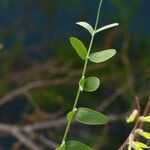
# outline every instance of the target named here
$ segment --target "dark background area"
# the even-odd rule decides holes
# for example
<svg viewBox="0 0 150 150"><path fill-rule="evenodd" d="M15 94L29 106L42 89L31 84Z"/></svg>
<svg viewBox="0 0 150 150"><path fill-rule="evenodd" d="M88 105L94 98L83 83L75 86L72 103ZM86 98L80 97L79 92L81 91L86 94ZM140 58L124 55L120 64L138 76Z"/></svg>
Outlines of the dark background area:
<svg viewBox="0 0 150 150"><path fill-rule="evenodd" d="M42 149L52 149L60 143L65 129L65 122L64 117L71 108L73 104L81 72L83 66L83 62L74 51L69 42L69 37L75 36L81 39L87 47L91 36L87 32L75 24L79 21L86 21L94 25L99 0L78 0L74 1L68 0L32 0L28 1L16 0L0 0L0 95L0 150L18 150L28 149L30 148L19 140L20 136L14 135L12 129L17 126L20 133L30 141ZM82 93L80 99L79 106L85 106L102 112L110 117L110 123L105 126L101 126L91 127L74 123L70 132L70 139L80 139L81 141L90 145L96 150L116 150L127 137L132 127L125 122L126 118L135 107L135 97L139 96L142 108L144 108L150 94L150 81L149 77L150 71L150 62L149 58L150 54L150 28L150 8L150 1L143 0L104 0L101 13L99 26L116 22L120 23L120 26L103 32L96 36L92 51L97 51L109 48L113 48L117 49L117 55L109 61L104 63L95 65L89 63L87 75L97 75L101 80L101 87L94 93ZM50 125L38 128L29 132L25 131L27 125L35 125L40 123L43 124L49 123ZM54 125L50 124L54 121Z"/></svg>

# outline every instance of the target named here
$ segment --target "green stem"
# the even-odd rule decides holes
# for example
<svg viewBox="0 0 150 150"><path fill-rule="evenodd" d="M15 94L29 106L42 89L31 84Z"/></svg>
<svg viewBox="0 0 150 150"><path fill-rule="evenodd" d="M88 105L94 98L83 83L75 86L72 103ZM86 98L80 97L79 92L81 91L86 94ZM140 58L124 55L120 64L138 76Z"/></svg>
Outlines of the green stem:
<svg viewBox="0 0 150 150"><path fill-rule="evenodd" d="M94 30L95 29L96 30L97 29L100 16L101 9L103 0L100 0L99 6L98 9L96 21Z"/></svg>
<svg viewBox="0 0 150 150"><path fill-rule="evenodd" d="M82 74L81 79L86 77L85 76L85 75L88 63L88 58L90 54L90 53L93 43L95 35L95 31L97 28L99 20L100 12L102 4L102 1L104 0L100 0L99 6L98 9L96 21L94 29L94 32L91 38L88 50L87 56L85 61L83 70ZM61 145L63 145L65 143L69 130L73 119L69 121L68 122L64 135L64 137L63 137ZM80 92L80 88L78 88L78 89L75 100L72 110L73 112L77 106L81 91Z"/></svg>

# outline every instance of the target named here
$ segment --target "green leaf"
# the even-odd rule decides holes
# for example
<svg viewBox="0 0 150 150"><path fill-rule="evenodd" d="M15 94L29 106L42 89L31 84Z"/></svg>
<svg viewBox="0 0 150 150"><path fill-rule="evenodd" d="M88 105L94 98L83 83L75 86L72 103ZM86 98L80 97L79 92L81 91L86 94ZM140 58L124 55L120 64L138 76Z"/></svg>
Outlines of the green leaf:
<svg viewBox="0 0 150 150"><path fill-rule="evenodd" d="M95 33L97 33L105 30L111 28L115 27L119 25L119 23L112 23L114 24L107 25L98 29L97 29Z"/></svg>
<svg viewBox="0 0 150 150"><path fill-rule="evenodd" d="M84 85L85 79L83 77L79 82L79 87L80 91L83 91L84 87Z"/></svg>
<svg viewBox="0 0 150 150"><path fill-rule="evenodd" d="M77 110L78 109L74 109L74 110L68 113L67 116L67 120L68 122L72 120Z"/></svg>
<svg viewBox="0 0 150 150"><path fill-rule="evenodd" d="M94 29L93 28L89 23L85 22L77 22L76 24L80 25L81 26L90 32L91 36L94 32Z"/></svg>
<svg viewBox="0 0 150 150"><path fill-rule="evenodd" d="M95 150L86 145L77 141L71 141L67 143L66 146L66 150Z"/></svg>
<svg viewBox="0 0 150 150"><path fill-rule="evenodd" d="M70 42L73 47L81 58L84 60L86 59L87 54L87 50L83 43L78 39L74 37L71 37L70 40Z"/></svg>
<svg viewBox="0 0 150 150"><path fill-rule="evenodd" d="M84 86L83 89L88 92L92 92L97 90L98 89L100 84L100 80L96 77L90 77L86 78L84 82Z"/></svg>
<svg viewBox="0 0 150 150"><path fill-rule="evenodd" d="M107 124L109 120L108 119L106 116L96 111L92 110L88 108L85 108L81 107L80 109L79 107L75 117L78 122L89 125L102 125Z"/></svg>
<svg viewBox="0 0 150 150"><path fill-rule="evenodd" d="M111 58L116 54L116 50L114 49L108 49L106 50L102 50L104 51L97 52L90 54L89 58L90 60L91 61L95 63L100 63L106 61Z"/></svg>

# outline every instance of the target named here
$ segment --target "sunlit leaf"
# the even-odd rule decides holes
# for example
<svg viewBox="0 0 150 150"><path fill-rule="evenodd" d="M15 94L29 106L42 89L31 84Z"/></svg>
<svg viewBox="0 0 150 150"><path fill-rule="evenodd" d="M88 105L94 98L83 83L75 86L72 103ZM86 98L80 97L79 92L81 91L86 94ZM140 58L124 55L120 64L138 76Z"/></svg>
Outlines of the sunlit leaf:
<svg viewBox="0 0 150 150"><path fill-rule="evenodd" d="M115 27L119 25L119 23L112 23L114 24L107 25L98 29L97 29L95 33L97 33L105 30L111 28Z"/></svg>
<svg viewBox="0 0 150 150"><path fill-rule="evenodd" d="M107 124L109 120L108 119L106 116L94 110L88 108L80 107L82 108L78 108L78 110L75 116L76 120L81 123L89 125L102 125Z"/></svg>
<svg viewBox="0 0 150 150"><path fill-rule="evenodd" d="M70 42L73 47L81 58L84 60L86 59L87 54L87 50L83 43L78 39L74 37L71 37L70 40Z"/></svg>
<svg viewBox="0 0 150 150"><path fill-rule="evenodd" d="M135 144L137 147L144 148L149 148L146 144L139 142L135 142Z"/></svg>
<svg viewBox="0 0 150 150"><path fill-rule="evenodd" d="M127 123L129 123L133 122L136 118L138 114L138 110L135 109L132 113L126 120Z"/></svg>
<svg viewBox="0 0 150 150"><path fill-rule="evenodd" d="M91 61L95 63L100 63L106 61L111 58L116 54L116 50L114 49L108 49L106 50L102 50L104 51L97 52L90 54L89 58L90 60Z"/></svg>
<svg viewBox="0 0 150 150"><path fill-rule="evenodd" d="M93 28L89 23L85 22L77 22L76 24L80 25L81 26L90 32L91 36L92 35L94 31Z"/></svg>
<svg viewBox="0 0 150 150"><path fill-rule="evenodd" d="M66 146L66 150L95 150L86 145L77 141L71 141L67 143Z"/></svg>
<svg viewBox="0 0 150 150"><path fill-rule="evenodd" d="M89 77L85 79L84 83L84 87L83 87L85 91L90 92L96 91L99 87L100 83L100 80L96 77Z"/></svg>
<svg viewBox="0 0 150 150"><path fill-rule="evenodd" d="M150 123L150 116L142 117L144 116L140 117L140 121L146 122Z"/></svg>
<svg viewBox="0 0 150 150"><path fill-rule="evenodd" d="M150 139L150 133L148 132L146 132L141 129L136 129L135 132L136 133L142 136L147 139Z"/></svg>

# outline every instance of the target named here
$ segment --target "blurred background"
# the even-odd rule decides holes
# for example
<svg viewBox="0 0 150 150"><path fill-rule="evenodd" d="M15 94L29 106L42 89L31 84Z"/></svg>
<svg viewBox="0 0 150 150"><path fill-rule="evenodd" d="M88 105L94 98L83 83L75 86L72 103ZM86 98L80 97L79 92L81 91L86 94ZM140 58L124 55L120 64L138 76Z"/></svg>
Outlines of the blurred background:
<svg viewBox="0 0 150 150"><path fill-rule="evenodd" d="M69 42L69 37L75 36L81 39L87 47L90 39L90 34L75 24L77 21L86 21L94 25L99 0L32 0L28 1L18 0L0 0L0 150L48 150L46 149L54 150L61 141L66 125L65 116L72 107L78 86L78 80L80 79L83 62L74 51ZM79 106L85 106L99 111L109 116L111 122L105 126L90 127L77 123L73 124L69 135L69 139L77 139L91 146L96 150L117 150L131 131L132 125L125 124L125 120L135 107L135 96L139 97L142 108L144 108L150 94L150 36L150 1L146 0L104 0L100 20L99 26L101 26L119 21L120 26L103 32L96 36L92 51L97 51L109 48L113 48L117 49L117 55L109 61L101 64L96 64L89 63L87 75L95 75L101 79L101 87L94 93L82 93L80 99Z"/></svg>

